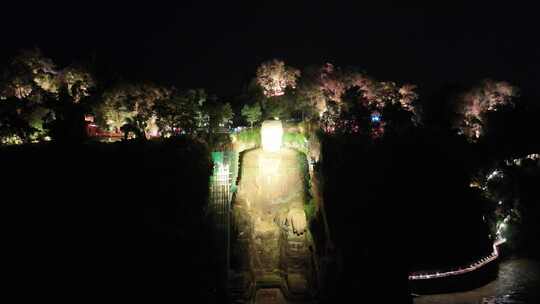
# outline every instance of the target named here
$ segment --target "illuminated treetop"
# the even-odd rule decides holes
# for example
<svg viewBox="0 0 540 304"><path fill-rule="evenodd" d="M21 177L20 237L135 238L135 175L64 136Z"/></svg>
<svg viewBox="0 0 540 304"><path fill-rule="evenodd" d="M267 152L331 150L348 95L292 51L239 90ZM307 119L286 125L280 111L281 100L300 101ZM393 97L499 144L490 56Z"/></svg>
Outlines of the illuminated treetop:
<svg viewBox="0 0 540 304"><path fill-rule="evenodd" d="M296 88L296 84L297 80L300 75L300 71L291 67L286 66L284 62L280 60L275 59L263 63L258 67L256 76L257 82L261 87L265 96L270 97L285 95L285 90L287 87Z"/></svg>
<svg viewBox="0 0 540 304"><path fill-rule="evenodd" d="M2 92L2 96L7 97L15 97L19 99L26 98L40 89L49 92L58 92L59 86L59 82L57 76L58 73L54 64L51 59L44 57L39 49L21 51L11 62L7 73L8 75Z"/></svg>
<svg viewBox="0 0 540 304"><path fill-rule="evenodd" d="M69 93L73 98L75 102L78 102L82 97L89 96L89 90L95 86L95 81L92 75L85 69L81 67L77 66L71 66L62 70L59 76L60 76L61 82L65 84Z"/></svg>
<svg viewBox="0 0 540 304"><path fill-rule="evenodd" d="M326 63L320 70L319 80L320 84L320 88L328 100L341 103L343 95L348 89L357 88L361 93L365 102L377 108L382 108L387 102L392 104L399 103L405 109L411 111L413 108L412 102L418 98L418 96L415 91L417 85L407 84L399 86L394 82L380 82L373 79L363 73L355 72L347 72L335 67L330 63Z"/></svg>
<svg viewBox="0 0 540 304"><path fill-rule="evenodd" d="M418 98L416 91L416 85L410 84L401 85L391 81L379 81L369 76L365 73L352 70L343 70L327 62L316 72L316 76L309 86L302 84L300 92L304 98L310 98L317 107L322 125L324 130L331 133L339 129L356 133L371 130L372 137L381 137L390 120L394 120L394 127L407 121L415 123L419 121L418 112L415 106L415 102ZM370 125L366 125L363 117L369 117ZM411 118L406 121L402 118ZM372 113L367 116L366 113Z"/></svg>
<svg viewBox="0 0 540 304"><path fill-rule="evenodd" d="M96 85L93 76L85 69L81 67L70 66L63 69L59 69L50 58L45 57L39 49L33 49L31 50L23 50L11 61L3 87L1 90L0 95L4 97L14 97L18 99L29 99L35 101L40 101L42 93L47 93L58 94L64 85L67 89L68 94L72 97L74 102L79 102L81 98L89 95L89 90Z"/></svg>
<svg viewBox="0 0 540 304"><path fill-rule="evenodd" d="M125 124L127 119L134 119L138 120L143 124L147 124L151 119L154 107L157 102L165 100L171 95L170 89L147 83L143 84L131 84L127 83L118 85L106 91L103 95L103 101L98 110L109 128L118 129Z"/></svg>
<svg viewBox="0 0 540 304"><path fill-rule="evenodd" d="M465 135L472 141L477 140L484 132L485 127L487 123L486 118L486 113L496 111L501 107L509 105L513 105L513 100L518 94L518 89L507 82L503 81L496 81L490 79L482 81L482 83L461 95L458 101L458 111L459 117L456 123L460 133Z"/></svg>
<svg viewBox="0 0 540 304"><path fill-rule="evenodd" d="M320 73L319 79L320 83L320 87L325 97L329 100L336 102L341 102L341 97L345 92L348 86L345 75L338 69L331 64L327 63L321 68Z"/></svg>

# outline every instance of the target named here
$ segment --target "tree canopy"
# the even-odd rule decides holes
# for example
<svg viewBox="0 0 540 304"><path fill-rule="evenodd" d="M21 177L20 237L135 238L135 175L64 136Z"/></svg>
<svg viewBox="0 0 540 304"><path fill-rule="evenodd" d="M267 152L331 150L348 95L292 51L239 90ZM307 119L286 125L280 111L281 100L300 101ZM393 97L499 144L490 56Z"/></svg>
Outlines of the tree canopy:
<svg viewBox="0 0 540 304"><path fill-rule="evenodd" d="M283 60L273 59L261 63L243 93L230 103L201 89L178 88L174 86L153 83L121 80L99 85L92 73L85 65L76 63L60 68L37 48L21 52L10 61L0 79L0 136L3 144L14 144L52 139L59 134L60 126L73 125L80 129L89 123L101 128L101 134L134 134L142 138L223 133L242 120L253 126L262 120L278 118L283 120L306 121L317 124L326 133L360 134L373 138L382 138L386 133L400 134L422 123L424 112L420 105L417 84L377 80L361 70L350 67L341 68L330 63L306 67L302 70L286 65ZM476 86L454 95L453 127L471 142L475 142L485 133L488 123L489 114L513 106L519 90L506 82L487 79ZM94 118L86 121L90 113ZM70 116L76 117L72 122Z"/></svg>

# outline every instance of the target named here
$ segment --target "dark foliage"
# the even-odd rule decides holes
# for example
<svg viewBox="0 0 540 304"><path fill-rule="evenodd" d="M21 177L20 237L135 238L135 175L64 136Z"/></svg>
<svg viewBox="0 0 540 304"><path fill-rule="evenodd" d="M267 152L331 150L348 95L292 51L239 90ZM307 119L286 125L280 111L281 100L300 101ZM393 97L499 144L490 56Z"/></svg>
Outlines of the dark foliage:
<svg viewBox="0 0 540 304"><path fill-rule="evenodd" d="M482 222L482 212L480 200L468 187L468 173L471 168L466 160L469 153L467 145L458 138L429 133L418 129L413 132L387 137L375 143L355 136L327 137L323 145L323 170L325 178L325 202L332 237L343 258L341 275L336 296L345 298L353 296L350 292L372 294L375 302L381 295L376 291L392 290L391 300L395 302L407 302L409 295L407 279L407 272L422 269L435 269L462 263L491 252L491 243L488 237L488 226Z"/></svg>
<svg viewBox="0 0 540 304"><path fill-rule="evenodd" d="M64 146L54 144L10 147L0 151L2 165L3 221L9 229L8 242L4 244L11 265L16 266L9 274L12 282L27 282L32 285L32 293L68 298L74 301L93 299L152 300L180 298L183 292L199 298L201 303L214 302L218 293L217 262L211 225L205 213L208 194L208 183L211 167L207 150L203 145L189 140L175 140L163 142L70 145Z"/></svg>

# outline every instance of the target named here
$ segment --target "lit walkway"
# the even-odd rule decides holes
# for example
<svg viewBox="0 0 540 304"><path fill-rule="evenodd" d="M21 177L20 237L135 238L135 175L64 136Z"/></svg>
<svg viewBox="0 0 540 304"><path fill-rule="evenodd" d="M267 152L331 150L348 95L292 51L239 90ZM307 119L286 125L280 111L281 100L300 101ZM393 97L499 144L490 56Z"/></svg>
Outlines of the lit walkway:
<svg viewBox="0 0 540 304"><path fill-rule="evenodd" d="M472 263L464 267L447 271L420 272L411 273L409 276L409 280L422 280L439 278L448 277L459 275L474 271L486 265L491 262L495 261L499 256L498 246L499 246L507 241L504 239L499 239L494 242L493 246L493 250L489 256L483 257Z"/></svg>

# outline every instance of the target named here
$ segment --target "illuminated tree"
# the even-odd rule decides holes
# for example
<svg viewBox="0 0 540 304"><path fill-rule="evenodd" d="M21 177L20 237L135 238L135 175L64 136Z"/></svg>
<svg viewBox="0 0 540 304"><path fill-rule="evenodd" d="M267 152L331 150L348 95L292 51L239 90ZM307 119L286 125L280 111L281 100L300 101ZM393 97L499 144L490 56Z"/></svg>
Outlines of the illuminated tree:
<svg viewBox="0 0 540 304"><path fill-rule="evenodd" d="M414 109L413 102L417 100L418 99L418 95L415 91L417 87L416 85L410 84L405 84L399 88L400 100L401 106L405 109L409 111L415 111Z"/></svg>
<svg viewBox="0 0 540 304"><path fill-rule="evenodd" d="M19 99L28 99L34 101L40 101L42 92L58 93L60 86L60 81L56 67L52 60L44 56L38 48L31 50L25 50L19 53L11 62L6 73L7 78L4 83L1 94L4 98L9 97L15 97Z"/></svg>
<svg viewBox="0 0 540 304"><path fill-rule="evenodd" d="M372 89L373 81L368 77L365 74L354 71L344 71L328 62L320 69L319 76L319 84L322 91L328 100L339 103L341 103L343 96L348 89L356 88L363 92L364 96L369 100L372 93L373 95Z"/></svg>
<svg viewBox="0 0 540 304"><path fill-rule="evenodd" d="M41 137L46 136L44 126L44 119L50 110L43 106L37 105L39 106L32 107L31 111L22 114L24 118L28 123L29 125L35 132L32 136L35 137Z"/></svg>
<svg viewBox="0 0 540 304"><path fill-rule="evenodd" d="M196 126L195 116L196 118L197 109L194 105L189 103L186 99L177 95L155 105L154 109L157 117L156 122L162 135L167 136L179 135L182 132L192 132Z"/></svg>
<svg viewBox="0 0 540 304"><path fill-rule="evenodd" d="M415 105L418 95L415 91L416 85L407 84L400 86L397 83L388 81L381 82L371 79L364 81L364 86L359 88L362 97L360 102L369 110L370 114L371 136L374 138L382 137L384 133L391 131L400 133L407 129L407 126L414 126L419 120L418 113Z"/></svg>
<svg viewBox="0 0 540 304"><path fill-rule="evenodd" d="M241 114L245 119L248 123L250 123L251 127L253 127L253 124L258 122L261 120L262 114L261 108L259 104L257 102L256 104L249 106L251 105L244 105L241 111Z"/></svg>
<svg viewBox="0 0 540 304"><path fill-rule="evenodd" d="M162 135L169 136L183 134L194 134L203 127L208 124L208 116L204 112L203 108L207 100L207 96L205 90L188 90L183 92L177 92L168 99L162 101L155 104L154 108L154 112L156 116L156 123Z"/></svg>
<svg viewBox="0 0 540 304"><path fill-rule="evenodd" d="M90 95L90 90L96 85L93 77L90 72L82 67L78 66L71 66L62 70L60 74L61 82L67 87L69 95L73 97L74 102L79 102L82 98Z"/></svg>
<svg viewBox="0 0 540 304"><path fill-rule="evenodd" d="M286 66L284 62L276 59L260 64L257 70L257 77L256 75L257 82L263 90L264 95L267 97L271 97L280 96L285 94L285 89L289 87L294 89L296 86L297 79L300 75L300 71L296 69Z"/></svg>
<svg viewBox="0 0 540 304"><path fill-rule="evenodd" d="M349 132L356 133L369 131L374 138L382 136L387 128L394 125L393 130L397 130L395 126L419 120L415 103L418 98L415 85L407 84L400 86L394 82L385 81L385 82L376 81L365 74L354 71L344 71L328 63L319 69L317 81L313 81L310 86L302 86L300 91L303 96L311 96L312 100L321 100L316 102L324 106L319 109L321 125L326 132Z"/></svg>
<svg viewBox="0 0 540 304"><path fill-rule="evenodd" d="M224 103L221 109L221 123L222 123L227 127L231 125L234 117L234 112L230 103Z"/></svg>
<svg viewBox="0 0 540 304"><path fill-rule="evenodd" d="M285 119L289 117L290 111L289 104L286 102L291 100L286 99L284 103L280 100L276 99L271 99L273 100L268 100L265 104L264 113L265 119Z"/></svg>
<svg viewBox="0 0 540 304"><path fill-rule="evenodd" d="M209 99L207 92L203 89L190 89L183 93L185 98L189 101L190 104L196 107L195 116L195 124L194 131L201 131L208 130L210 123L210 118L208 112L205 108Z"/></svg>
<svg viewBox="0 0 540 304"><path fill-rule="evenodd" d="M487 113L496 111L502 107L513 105L513 100L518 94L518 89L507 82L501 81L499 82L488 79L483 81L479 86L475 87L461 95L457 103L457 108L458 116L454 123L461 134L465 135L470 141L477 141L483 134L487 125Z"/></svg>
<svg viewBox="0 0 540 304"><path fill-rule="evenodd" d="M321 91L327 99L336 102L341 102L342 95L344 94L348 87L345 75L342 71L336 68L332 64L328 63L320 69L319 83Z"/></svg>
<svg viewBox="0 0 540 304"><path fill-rule="evenodd" d="M132 124L132 128L142 128L139 133L149 136L157 136L157 131L156 118L154 115L154 108L156 104L168 99L172 90L151 84L121 84L107 91L103 95L103 102L99 106L97 111L101 117L103 123L110 131L119 132L121 127L127 123Z"/></svg>
<svg viewBox="0 0 540 304"><path fill-rule="evenodd" d="M306 84L299 87L297 97L297 106L304 116L308 118L318 118L325 112L327 108L326 103L326 99L319 86L311 84Z"/></svg>
<svg viewBox="0 0 540 304"><path fill-rule="evenodd" d="M302 117L310 119L312 118L319 119L327 109L327 101L321 85L319 77L320 69L315 67L309 67L303 71L303 72L296 90L296 105L298 110L302 112Z"/></svg>
<svg viewBox="0 0 540 304"><path fill-rule="evenodd" d="M204 128L205 132L210 133L214 133L220 131L223 127L227 128L232 122L232 119L234 115L232 108L228 103L223 104L214 99L207 103L203 109L205 114L208 118L208 124L206 128Z"/></svg>
<svg viewBox="0 0 540 304"><path fill-rule="evenodd" d="M334 102L332 102L327 104L326 109L320 116L320 125L322 129L327 133L334 133L338 130L341 115L340 107Z"/></svg>
<svg viewBox="0 0 540 304"><path fill-rule="evenodd" d="M28 110L24 107L20 107L20 103L16 98L12 97L5 100L0 103L0 145L6 145L21 144L29 141L35 130L29 123L25 116Z"/></svg>
<svg viewBox="0 0 540 304"><path fill-rule="evenodd" d="M62 70L58 69L51 59L44 56L39 49L23 51L12 60L7 72L7 77L1 95L5 97L13 96L19 99L25 99L31 101L41 101L41 97L45 93L59 94L62 86L66 86L68 94L73 97L73 102L77 103L81 98L89 95L89 90L95 86L95 82L93 77L90 72L83 68L78 66L70 66Z"/></svg>
<svg viewBox="0 0 540 304"><path fill-rule="evenodd" d="M381 109L386 105L400 103L405 110L412 111L414 110L413 102L419 97L415 91L416 86L411 84L405 84L400 87L394 82L380 82L373 79L363 73L352 71L344 71L327 62L320 70L319 75L319 88L314 88L312 94L316 96L319 95L317 89L323 93L327 100L341 104L343 96L348 90L355 88L360 92L361 97L359 101L363 102L370 106Z"/></svg>
<svg viewBox="0 0 540 304"><path fill-rule="evenodd" d="M44 138L47 131L54 129L52 121L59 118L58 125L70 120L65 116L77 112L65 103L77 104L85 97L89 96L91 88L95 86L92 75L84 69L79 67L69 67L62 70L57 68L53 61L43 55L39 49L21 51L10 63L5 72L0 91L0 100L11 100L17 108L15 114L19 116L18 121L25 120L29 127L24 137L21 132L15 131L23 142L34 141L40 138ZM49 128L44 128L44 120L47 116ZM58 132L60 137L64 136Z"/></svg>

